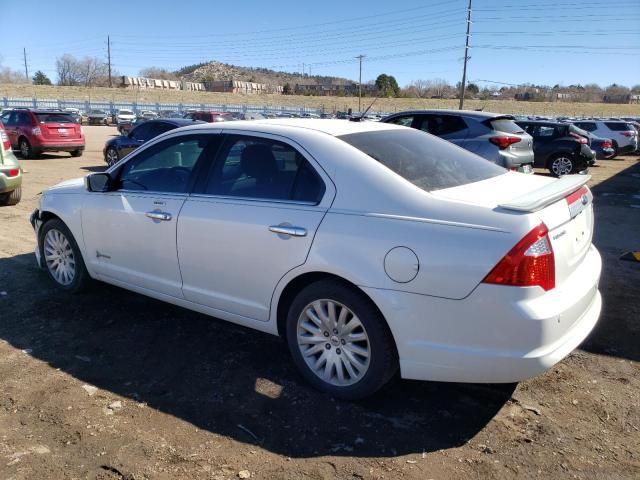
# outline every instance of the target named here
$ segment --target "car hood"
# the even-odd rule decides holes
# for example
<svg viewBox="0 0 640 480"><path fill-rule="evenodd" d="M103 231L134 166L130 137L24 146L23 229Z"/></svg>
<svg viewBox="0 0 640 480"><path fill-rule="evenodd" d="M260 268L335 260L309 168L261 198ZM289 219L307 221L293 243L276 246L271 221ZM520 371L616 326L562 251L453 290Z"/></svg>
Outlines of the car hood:
<svg viewBox="0 0 640 480"><path fill-rule="evenodd" d="M79 193L84 191L84 178L81 177L64 181L57 184L48 188L45 192L64 193Z"/></svg>

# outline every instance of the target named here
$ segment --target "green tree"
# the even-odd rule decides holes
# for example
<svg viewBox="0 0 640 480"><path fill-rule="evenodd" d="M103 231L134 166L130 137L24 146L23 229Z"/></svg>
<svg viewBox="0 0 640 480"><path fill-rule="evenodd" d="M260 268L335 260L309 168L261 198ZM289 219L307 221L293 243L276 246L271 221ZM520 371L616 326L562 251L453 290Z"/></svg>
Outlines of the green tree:
<svg viewBox="0 0 640 480"><path fill-rule="evenodd" d="M398 97L400 93L400 89L396 80L392 75L380 74L375 81L375 85L379 92L381 96L390 97Z"/></svg>
<svg viewBox="0 0 640 480"><path fill-rule="evenodd" d="M480 91L479 86L473 83L468 83L466 89L470 94L474 95L477 95Z"/></svg>
<svg viewBox="0 0 640 480"><path fill-rule="evenodd" d="M285 83L285 84L283 87L283 95L290 95L292 94L292 90L290 85L289 83Z"/></svg>
<svg viewBox="0 0 640 480"><path fill-rule="evenodd" d="M32 79L33 80L33 84L38 85L52 85L51 81L42 71L38 70L39 71L36 71Z"/></svg>

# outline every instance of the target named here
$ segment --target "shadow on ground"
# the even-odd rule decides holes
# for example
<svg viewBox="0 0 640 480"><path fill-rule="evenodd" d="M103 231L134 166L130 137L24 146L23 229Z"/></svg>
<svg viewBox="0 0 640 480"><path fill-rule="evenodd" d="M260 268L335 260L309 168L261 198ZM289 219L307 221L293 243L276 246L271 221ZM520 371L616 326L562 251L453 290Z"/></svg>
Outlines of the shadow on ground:
<svg viewBox="0 0 640 480"><path fill-rule="evenodd" d="M329 455L385 456L427 452L459 446L473 437L491 420L510 397L516 385L466 385L394 380L371 399L357 403L341 402L320 394L308 387L293 368L284 343L280 339L220 321L103 284L97 284L87 293L74 296L57 291L44 273L35 267L32 254L0 259L0 289L8 292L0 300L0 311L11 312L0 324L0 337L16 348L29 350L32 356L85 382L137 401L210 431L290 457L307 457Z"/></svg>

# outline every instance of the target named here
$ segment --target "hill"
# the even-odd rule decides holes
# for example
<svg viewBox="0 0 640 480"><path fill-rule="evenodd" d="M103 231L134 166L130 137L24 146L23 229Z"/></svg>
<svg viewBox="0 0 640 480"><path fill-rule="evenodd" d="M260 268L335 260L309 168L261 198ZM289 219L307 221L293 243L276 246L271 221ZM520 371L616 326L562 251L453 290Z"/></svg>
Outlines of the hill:
<svg viewBox="0 0 640 480"><path fill-rule="evenodd" d="M298 83L307 83L330 84L342 85L352 83L354 81L344 78L328 76L293 73L273 70L264 68L241 67L214 61L211 62L192 65L184 67L175 72L176 76L181 77L188 81L199 82L218 80L235 80L284 86L286 84L294 85Z"/></svg>

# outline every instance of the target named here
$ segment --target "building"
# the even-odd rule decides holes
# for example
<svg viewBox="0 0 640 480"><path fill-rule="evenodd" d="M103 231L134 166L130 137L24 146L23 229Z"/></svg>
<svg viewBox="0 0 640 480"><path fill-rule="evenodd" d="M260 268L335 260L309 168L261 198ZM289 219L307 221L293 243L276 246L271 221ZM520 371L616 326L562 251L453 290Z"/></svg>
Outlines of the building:
<svg viewBox="0 0 640 480"><path fill-rule="evenodd" d="M640 95L636 94L607 94L603 96L603 100L605 103L624 104L640 104Z"/></svg>
<svg viewBox="0 0 640 480"><path fill-rule="evenodd" d="M189 82L173 80L154 79L143 77L137 77L121 76L120 88L133 89L154 89L177 90L184 90L205 91L204 84L200 83Z"/></svg>
<svg viewBox="0 0 640 480"><path fill-rule="evenodd" d="M294 94L303 95L330 96L357 96L359 91L357 83L343 84L329 84L307 83L299 83L294 86L293 90ZM371 84L362 84L361 89L363 95L368 96L375 96L378 92L377 88Z"/></svg>
<svg viewBox="0 0 640 480"><path fill-rule="evenodd" d="M216 80L214 81L208 81L204 82L205 88L207 91L214 92L223 92L245 94L283 94L283 86L235 80Z"/></svg>

